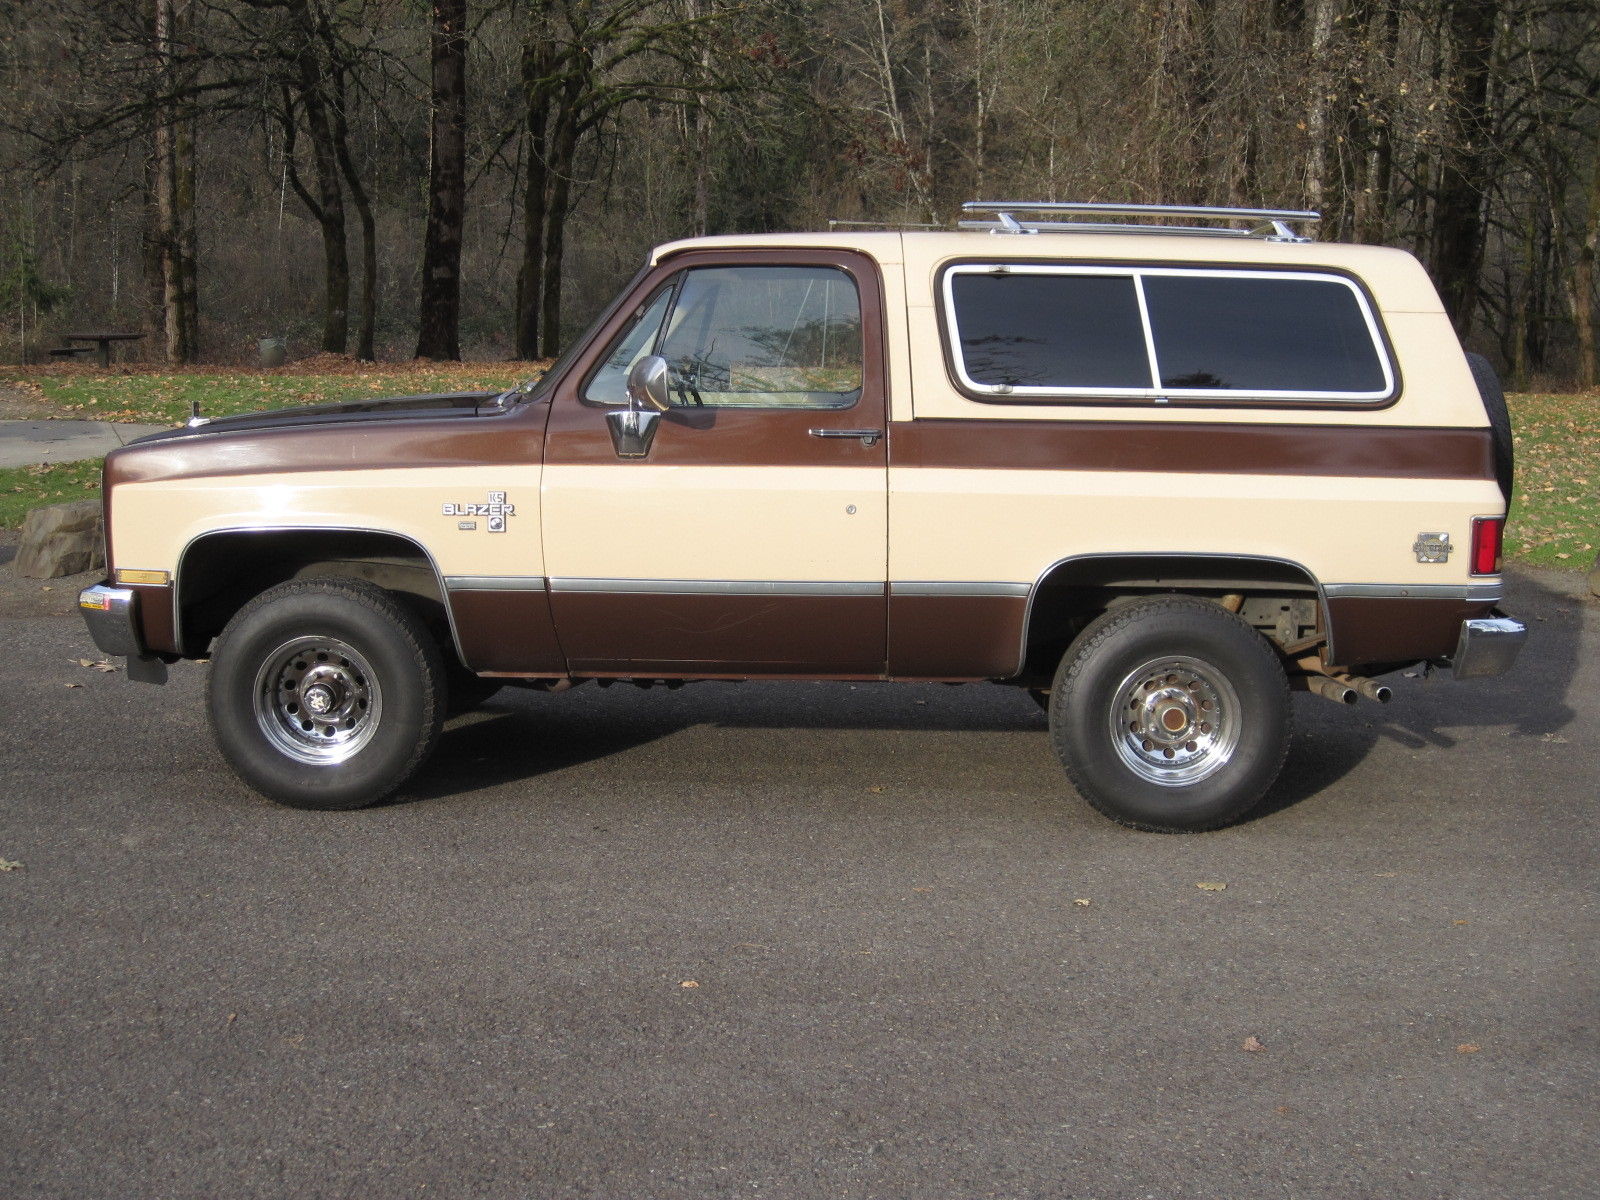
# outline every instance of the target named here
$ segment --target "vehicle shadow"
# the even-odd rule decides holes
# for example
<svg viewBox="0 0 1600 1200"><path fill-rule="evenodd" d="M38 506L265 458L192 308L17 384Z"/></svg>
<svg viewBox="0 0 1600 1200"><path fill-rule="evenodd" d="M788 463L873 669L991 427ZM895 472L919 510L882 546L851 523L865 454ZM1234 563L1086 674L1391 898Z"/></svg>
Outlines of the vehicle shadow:
<svg viewBox="0 0 1600 1200"><path fill-rule="evenodd" d="M1357 768L1381 742L1388 741L1408 749L1453 749L1464 735L1477 730L1502 729L1512 738L1541 738L1554 735L1574 719L1575 711L1568 701L1582 657L1581 643L1586 618L1594 624L1600 604L1586 594L1581 576L1573 575L1569 581L1553 573L1510 570L1506 573L1507 595L1502 607L1529 626L1528 640L1513 671L1502 677L1457 681L1446 670L1424 678L1420 671L1393 674L1383 679L1396 693L1392 704L1378 705L1364 701L1350 709L1310 696L1296 697L1297 734L1280 780L1245 822L1273 815L1318 794Z"/></svg>
<svg viewBox="0 0 1600 1200"><path fill-rule="evenodd" d="M750 763L803 754L809 772L836 756L841 784L860 770L848 761L893 760L897 786L941 788L951 785L951 747L928 760L908 751L906 736L972 735L970 754L989 759L1002 755L1020 787L1066 788L1044 737L1045 717L1022 690L995 686L752 682L740 684L700 683L675 691L589 684L556 696L507 688L477 712L450 724L430 764L395 804L435 799L522 781L605 760L697 729L851 733L846 751L836 738L802 738L805 747L777 750L766 739L750 738L729 754L725 738L711 754L688 744L639 769L697 778L706 788L741 786L749 779ZM1412 749L1453 747L1466 730L1498 728L1515 737L1543 737L1564 728L1575 716L1567 700L1580 659L1580 643L1586 611L1592 620L1600 605L1527 573L1508 574L1507 610L1530 625L1530 638L1516 669L1505 677L1457 682L1445 672L1428 679L1397 674L1385 679L1396 691L1393 704L1346 708L1306 694L1294 697L1297 732L1282 776L1247 822L1277 814L1321 793L1360 767L1378 745L1387 740Z"/></svg>

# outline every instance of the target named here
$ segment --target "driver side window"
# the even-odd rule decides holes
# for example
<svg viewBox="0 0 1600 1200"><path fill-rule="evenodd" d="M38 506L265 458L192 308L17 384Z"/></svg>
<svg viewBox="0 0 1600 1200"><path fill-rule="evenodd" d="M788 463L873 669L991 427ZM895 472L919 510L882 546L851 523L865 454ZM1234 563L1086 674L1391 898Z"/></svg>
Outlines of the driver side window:
<svg viewBox="0 0 1600 1200"><path fill-rule="evenodd" d="M830 409L851 407L859 399L863 373L860 302L855 284L843 270L824 266L731 266L688 268L652 299L638 319L617 338L583 394L590 403L626 404L626 375L639 359L652 352L667 359L672 403L681 407Z"/></svg>

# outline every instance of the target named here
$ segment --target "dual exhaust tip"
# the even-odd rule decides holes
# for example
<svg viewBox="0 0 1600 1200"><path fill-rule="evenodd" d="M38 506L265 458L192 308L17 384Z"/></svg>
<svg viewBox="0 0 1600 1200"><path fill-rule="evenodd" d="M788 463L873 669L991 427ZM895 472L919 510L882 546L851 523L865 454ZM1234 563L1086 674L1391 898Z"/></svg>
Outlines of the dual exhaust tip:
<svg viewBox="0 0 1600 1200"><path fill-rule="evenodd" d="M1314 693L1341 704L1354 705L1360 696L1385 705L1392 700L1393 694L1390 688L1366 677L1311 675L1306 677L1306 687Z"/></svg>

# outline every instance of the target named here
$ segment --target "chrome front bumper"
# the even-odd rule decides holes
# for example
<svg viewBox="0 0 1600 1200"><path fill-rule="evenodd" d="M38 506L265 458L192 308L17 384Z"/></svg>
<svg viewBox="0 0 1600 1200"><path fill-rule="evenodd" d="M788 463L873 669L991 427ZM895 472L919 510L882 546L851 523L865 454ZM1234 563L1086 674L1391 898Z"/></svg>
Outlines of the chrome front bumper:
<svg viewBox="0 0 1600 1200"><path fill-rule="evenodd" d="M1527 637L1527 627L1520 622L1497 612L1492 616L1463 621L1456 651L1451 660L1455 677L1459 679L1500 675L1511 669Z"/></svg>
<svg viewBox="0 0 1600 1200"><path fill-rule="evenodd" d="M139 640L136 614L137 596L132 589L99 584L83 589L78 596L79 609L98 648L105 654L135 658L143 654L144 649Z"/></svg>

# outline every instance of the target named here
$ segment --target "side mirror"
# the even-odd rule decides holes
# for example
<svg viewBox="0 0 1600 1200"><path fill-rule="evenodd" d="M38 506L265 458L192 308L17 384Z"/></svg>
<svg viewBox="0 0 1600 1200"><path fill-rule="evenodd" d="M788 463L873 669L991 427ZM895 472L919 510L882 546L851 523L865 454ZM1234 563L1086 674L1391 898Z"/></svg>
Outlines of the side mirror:
<svg viewBox="0 0 1600 1200"><path fill-rule="evenodd" d="M659 413L668 411L671 406L668 379L669 368L666 359L657 355L649 355L637 361L629 372L626 388L630 403L636 409L652 410Z"/></svg>

